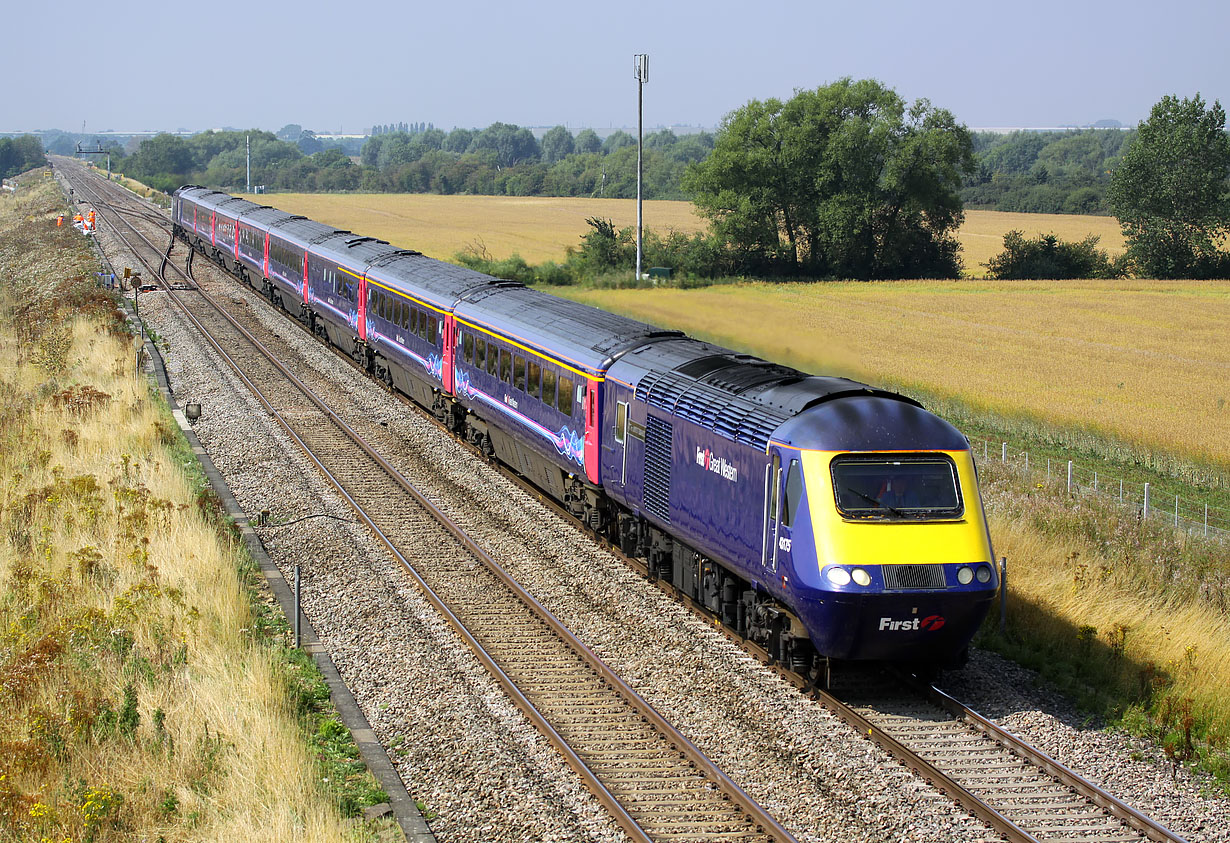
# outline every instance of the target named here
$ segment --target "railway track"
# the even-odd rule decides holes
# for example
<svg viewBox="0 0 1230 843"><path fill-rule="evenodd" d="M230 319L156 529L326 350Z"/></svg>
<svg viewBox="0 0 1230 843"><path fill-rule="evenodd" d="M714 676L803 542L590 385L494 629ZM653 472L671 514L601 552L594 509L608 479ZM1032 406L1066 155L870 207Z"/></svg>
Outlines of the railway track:
<svg viewBox="0 0 1230 843"><path fill-rule="evenodd" d="M396 558L400 560L427 597L608 810L631 839L641 841L691 840L794 841L793 837L547 611L493 559L403 477L261 343L198 290L175 290L161 268L161 252L132 226L140 246L119 230L126 222L99 193L80 181L74 184L108 209L106 221L126 244L162 282L178 305Z"/></svg>
<svg viewBox="0 0 1230 843"><path fill-rule="evenodd" d="M818 692L802 677L774 665L783 678L819 697L823 704L1011 840L1097 841L1182 840L1146 817L934 689L880 675L844 672L832 692ZM561 691L550 679L579 657L577 649L552 650L507 629L496 634L490 645L510 667L510 675L529 676L528 685L546 690L540 706L559 724L560 736L595 729L593 718L607 710L591 677ZM679 751L659 742L641 741L622 735L617 741L646 755L618 761L603 757L596 765L613 771L625 762L646 770L657 755ZM442 597L455 587L463 592L488 588L478 577L477 566L470 564L443 576L452 583L441 587ZM636 801L655 793L642 806L682 807L655 785L650 789L625 791ZM383 539L400 557L400 548L431 526L416 519L409 538L394 531ZM741 644L768 665L768 654L745 641ZM717 824L702 831L700 839L719 839ZM496 610L477 609L478 614L501 617L511 603ZM513 475L514 479L550 507L553 503ZM389 498L379 497L369 505L378 510ZM638 560L624 559L647 575ZM681 832L676 818L667 826ZM341 454L353 445L338 445ZM473 620L476 626L494 618ZM704 779L716 789L716 778ZM599 678L597 686L610 682Z"/></svg>

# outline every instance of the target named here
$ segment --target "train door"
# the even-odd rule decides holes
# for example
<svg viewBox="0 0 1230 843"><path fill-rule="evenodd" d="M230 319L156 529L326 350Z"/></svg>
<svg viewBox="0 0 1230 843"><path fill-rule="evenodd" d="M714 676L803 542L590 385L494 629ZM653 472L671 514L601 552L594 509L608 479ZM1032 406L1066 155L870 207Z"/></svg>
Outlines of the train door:
<svg viewBox="0 0 1230 843"><path fill-rule="evenodd" d="M765 505L764 534L762 544L762 566L768 574L775 575L781 570L789 569L792 555L792 533L803 496L802 472L800 462L796 457L784 463L780 453L775 451L765 473Z"/></svg>
<svg viewBox="0 0 1230 843"><path fill-rule="evenodd" d="M585 433L584 438L584 464L587 479L594 485L600 485L600 415L599 394L601 381L595 378L586 377L582 398L584 402Z"/></svg>
<svg viewBox="0 0 1230 843"><path fill-rule="evenodd" d="M441 377L443 389L447 394L452 394L454 390L454 364L456 352L456 338L457 334L455 321L451 313L443 313L442 366Z"/></svg>
<svg viewBox="0 0 1230 843"><path fill-rule="evenodd" d="M620 486L621 492L627 481L627 439L629 416L629 403L625 401L616 401L614 424L611 442L613 475L612 480Z"/></svg>

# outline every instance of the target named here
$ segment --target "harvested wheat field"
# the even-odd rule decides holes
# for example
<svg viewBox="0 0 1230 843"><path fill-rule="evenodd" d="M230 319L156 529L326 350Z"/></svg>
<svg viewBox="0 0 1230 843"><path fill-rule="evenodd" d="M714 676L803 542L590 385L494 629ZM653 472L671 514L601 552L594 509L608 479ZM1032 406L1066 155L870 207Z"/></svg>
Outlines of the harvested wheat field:
<svg viewBox="0 0 1230 843"><path fill-rule="evenodd" d="M978 408L1069 426L1088 427L1144 447L1230 465L1230 282L1093 281L915 282L799 284L744 284L696 289L621 290L561 289L559 294L818 372L837 373L953 397Z"/></svg>
<svg viewBox="0 0 1230 843"><path fill-rule="evenodd" d="M636 200L538 197L451 196L428 194L276 194L244 197L355 232L384 239L399 246L416 249L432 257L447 260L471 246L486 250L492 258L501 259L517 254L530 263L564 259L567 247L578 245L581 235L590 230L585 220L591 217L610 218L617 228L636 225ZM648 201L644 203L645 225L661 231L672 229L688 232L703 230L705 223L692 213L692 204L680 201Z"/></svg>
<svg viewBox="0 0 1230 843"><path fill-rule="evenodd" d="M274 194L245 197L352 231L376 237L445 260L474 245L485 249L493 259L504 259L516 253L530 263L564 259L566 248L579 244L579 237L588 231L587 217L609 218L619 227L636 225L635 200L573 198L473 196L447 196L428 194ZM1003 234L1015 228L1030 236L1052 232L1064 240L1079 240L1092 233L1101 237L1100 245L1113 255L1123 252L1123 241L1116 219L1109 217L969 211L958 235L963 245L963 259L967 275L982 276L985 263L1003 249ZM660 231L704 231L708 222L694 214L692 204L684 201L648 201L644 203L644 227Z"/></svg>

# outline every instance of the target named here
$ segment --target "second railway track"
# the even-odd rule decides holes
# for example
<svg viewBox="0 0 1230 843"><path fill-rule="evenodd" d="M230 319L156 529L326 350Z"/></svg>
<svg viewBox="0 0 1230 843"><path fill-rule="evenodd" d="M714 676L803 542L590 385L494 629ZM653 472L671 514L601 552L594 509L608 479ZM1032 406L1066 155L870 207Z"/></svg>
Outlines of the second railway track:
<svg viewBox="0 0 1230 843"><path fill-rule="evenodd" d="M793 837L544 609L491 558L421 494L253 336L198 290L169 291L183 310L383 542L401 560L428 596L522 709L583 779L632 840L667 840L794 841ZM101 200L97 192L79 182L78 186ZM143 236L146 249L158 249ZM142 248L124 238L134 252Z"/></svg>
<svg viewBox="0 0 1230 843"><path fill-rule="evenodd" d="M1004 740L977 735L979 728L948 717L949 725L937 727L942 738L925 737L910 721L939 724L934 712L917 712L918 700L902 699L897 690L868 694L864 686L850 701L856 717L865 717L874 732L896 735L899 742L919 749L911 755L924 756L912 764L924 776L944 783L947 769L977 801L989 801L999 806L993 812L1004 817L1007 825L988 820L1011 840L1130 840L1147 838L1156 840L1179 839L1115 802L1097 795L1072 797L1073 783L1056 770L1038 771L1058 766L1048 760L1021 760L1028 751L1019 746L991 751L990 746L1002 747ZM547 657L548 647L511 631L494 634L494 640L512 640L516 644L502 657L517 670L517 662L528 662L531 667L551 665L529 680L547 689L544 709L557 702L556 718L568 729L586 731L593 727L587 716L575 716L578 710L589 712L605 710L605 703L591 699L592 684L575 684L563 692L544 678L562 670L567 661L576 661L576 649ZM623 764L648 767L652 756L677 754L669 741L629 739L626 733L615 740L645 755L632 761L604 758L597 763L621 769ZM638 788L634 778L617 776L621 787L631 782L629 792L645 806L680 807L685 801L665 792L643 799L659 787ZM458 567L454 557L447 588L482 593L488 586L475 581L477 566ZM734 825L702 824L699 839L716 839L719 827L738 834L748 834L750 824L742 812L737 812ZM681 812L669 818L652 839L666 839L677 833L690 836ZM389 543L395 549L434 529L416 519L408 537L393 530ZM960 744L977 744L977 748L967 755L977 767L954 768L951 762ZM382 493L370 505L377 511L392 498ZM712 774L702 782L702 790L712 790ZM397 507L382 518L397 522ZM353 453L338 457L344 461L356 459ZM837 709L841 704L835 699L825 703ZM1002 782L994 788L987 785L992 778ZM433 560L425 559L420 563L427 568ZM338 446L338 454L346 454L345 446ZM584 701L584 705L573 705L570 701ZM503 611L484 614L503 616ZM372 471L371 467L360 469L360 473ZM443 566L449 568L448 553ZM526 652L536 654L527 660Z"/></svg>

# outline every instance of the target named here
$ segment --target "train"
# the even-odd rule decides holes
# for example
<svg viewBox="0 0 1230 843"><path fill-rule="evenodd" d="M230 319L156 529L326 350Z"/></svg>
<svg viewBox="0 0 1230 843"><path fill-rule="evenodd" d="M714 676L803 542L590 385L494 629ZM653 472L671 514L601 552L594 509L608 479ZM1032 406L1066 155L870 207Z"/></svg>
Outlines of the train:
<svg viewBox="0 0 1230 843"><path fill-rule="evenodd" d="M253 288L373 377L408 397L452 432L531 481L589 528L644 562L651 577L667 581L780 663L818 682L827 680L834 662L892 662L919 673L960 666L1000 586L971 446L965 435L909 397L848 379L814 375L591 307L208 188L188 184L173 193L173 235Z"/></svg>

